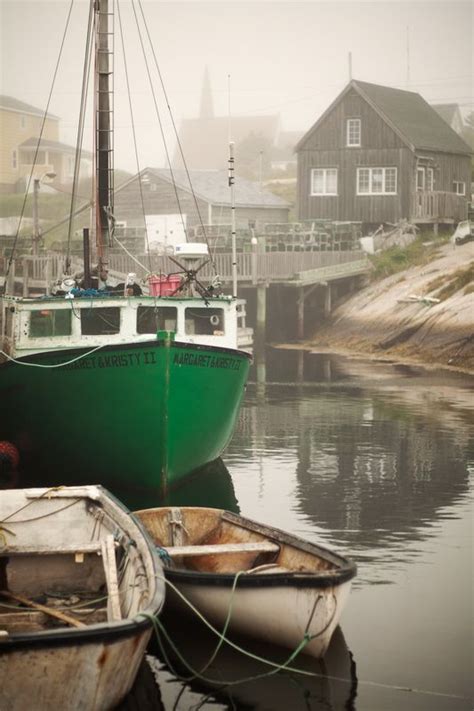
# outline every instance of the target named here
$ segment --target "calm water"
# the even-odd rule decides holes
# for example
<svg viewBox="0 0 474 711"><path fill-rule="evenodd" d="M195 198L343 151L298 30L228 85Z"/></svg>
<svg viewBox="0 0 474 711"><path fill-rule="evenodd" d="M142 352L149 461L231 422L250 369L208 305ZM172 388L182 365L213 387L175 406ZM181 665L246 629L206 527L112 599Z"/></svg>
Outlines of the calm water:
<svg viewBox="0 0 474 711"><path fill-rule="evenodd" d="M181 682L177 677L180 666L172 654L167 666L160 651L154 648L135 692L134 708L203 709L321 710L325 709L452 711L472 709L473 645L473 415L472 378L403 366L284 351L270 351L266 364L267 385L249 385L236 434L222 462L173 496L176 503L200 503L228 508L348 553L358 563L358 573L342 622L324 662L301 657L298 666L316 675L282 674L222 688L212 695L212 687L201 681ZM180 650L195 669L204 667L217 642L194 624L164 618ZM225 647L204 674L215 680L235 680L261 674L269 669ZM283 661L285 652L246 641L241 643L259 655Z"/></svg>

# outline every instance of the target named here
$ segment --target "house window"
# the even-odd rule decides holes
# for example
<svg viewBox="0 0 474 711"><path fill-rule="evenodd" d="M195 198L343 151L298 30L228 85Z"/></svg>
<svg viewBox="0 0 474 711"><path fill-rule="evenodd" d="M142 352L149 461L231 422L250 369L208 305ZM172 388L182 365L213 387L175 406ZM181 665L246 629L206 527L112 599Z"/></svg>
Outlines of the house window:
<svg viewBox="0 0 474 711"><path fill-rule="evenodd" d="M67 160L67 173L68 177L72 177L74 176L75 164L75 158L68 155Z"/></svg>
<svg viewBox="0 0 474 711"><path fill-rule="evenodd" d="M12 169L16 170L18 166L18 154L16 149L15 149L13 150L12 151Z"/></svg>
<svg viewBox="0 0 474 711"><path fill-rule="evenodd" d="M20 128L24 130L25 128L26 130L26 117L25 115L21 115L20 118Z"/></svg>
<svg viewBox="0 0 474 711"><path fill-rule="evenodd" d="M312 169L311 174L311 195L315 196L320 195L326 196L330 195L337 196L337 186L338 170L334 168L325 168L323 169Z"/></svg>
<svg viewBox="0 0 474 711"><path fill-rule="evenodd" d="M416 187L417 191L424 191L425 189L425 168L421 167L422 168L418 167L417 169L416 180Z"/></svg>
<svg viewBox="0 0 474 711"><path fill-rule="evenodd" d="M346 123L346 145L349 147L361 147L361 119L348 119Z"/></svg>
<svg viewBox="0 0 474 711"><path fill-rule="evenodd" d="M454 192L458 195L465 196L466 192L466 186L465 182L459 181L454 181L453 184L453 188Z"/></svg>
<svg viewBox="0 0 474 711"><path fill-rule="evenodd" d="M157 191L157 187L158 187L156 183L150 182L149 187L150 191L154 192Z"/></svg>
<svg viewBox="0 0 474 711"><path fill-rule="evenodd" d="M428 191L432 192L434 189L434 169L432 168L427 168L427 183L426 187Z"/></svg>
<svg viewBox="0 0 474 711"><path fill-rule="evenodd" d="M357 168L357 195L370 195L375 194L382 195L397 194L397 168L392 167L390 168Z"/></svg>

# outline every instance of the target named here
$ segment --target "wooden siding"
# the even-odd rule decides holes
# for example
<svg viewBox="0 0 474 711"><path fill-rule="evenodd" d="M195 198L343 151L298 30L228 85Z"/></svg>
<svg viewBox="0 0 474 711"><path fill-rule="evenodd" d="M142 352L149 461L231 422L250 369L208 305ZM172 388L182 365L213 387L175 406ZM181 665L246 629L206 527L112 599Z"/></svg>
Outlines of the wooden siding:
<svg viewBox="0 0 474 711"><path fill-rule="evenodd" d="M143 200L146 215L158 215L179 214L180 210L178 206L174 186L167 181L150 176L150 182L142 185ZM137 178L116 193L114 210L117 221L125 221L128 227L141 227L144 223L139 182ZM177 192L182 213L186 216L186 223L189 228L200 223L198 208L203 223L208 224L208 206L205 201L197 199L198 210L193 197L189 192L178 188ZM152 185L156 185L156 189L152 189Z"/></svg>
<svg viewBox="0 0 474 711"><path fill-rule="evenodd" d="M346 120L350 118L361 118L361 148L366 149L400 149L405 147L406 145L394 130L382 120L376 111L355 92L349 92L333 109L317 128L309 134L305 142L301 147L302 150L328 150L343 149L349 151L357 151L362 149L353 147L346 148Z"/></svg>
<svg viewBox="0 0 474 711"><path fill-rule="evenodd" d="M298 157L298 195L297 199L299 219L313 219L322 218L326 219L371 222L394 221L409 217L410 209L410 197L413 187L412 174L413 156L407 148L397 149L359 149L324 151L302 151ZM397 195L357 195L357 167L397 167ZM338 169L338 196L311 196L311 169L319 167L333 167Z"/></svg>
<svg viewBox="0 0 474 711"><path fill-rule="evenodd" d="M179 214L179 209L174 188L168 181L155 177L150 176L150 183L142 185L145 210L146 215L159 214ZM117 191L115 197L115 216L118 221L125 221L128 227L136 227L143 226L143 221L140 191L138 180L136 179L121 190ZM288 222L288 208L281 208L237 207L236 212L237 227L248 228L250 221L255 221L261 225L271 222ZM202 224L209 224L209 206L207 202L198 198L197 202L199 207L200 218L193 198L190 193L178 187L177 191L182 212L186 215L186 222L188 229ZM212 224L231 224L231 208L213 205L211 211ZM151 189L152 182L156 185L156 189Z"/></svg>
<svg viewBox="0 0 474 711"><path fill-rule="evenodd" d="M415 153L363 98L352 90L341 99L324 119L309 132L298 153L297 212L299 220L315 219L319 218L370 223L393 222L403 219L416 221L420 214L420 203L416 194L416 169L422 156L430 161L422 160L421 164L434 167L434 192L453 193L453 180L465 182L467 194L470 186L470 157L420 150ZM397 195L357 195L357 167L397 167ZM338 196L311 196L311 172L312 168L338 168ZM443 197L427 198L422 206L423 212L432 209L437 213L428 217L458 220L463 218L465 211L461 200L447 196ZM361 118L361 147L346 147L346 121L350 118Z"/></svg>
<svg viewBox="0 0 474 711"><path fill-rule="evenodd" d="M11 188L21 176L18 146L30 138L39 136L43 119L40 116L0 109L0 133L1 137L0 160L0 185ZM43 134L44 140L59 140L59 123L57 119L46 119ZM12 151L17 149L17 170L12 167ZM24 127L20 126L22 116L24 120ZM36 148L32 147L33 153Z"/></svg>

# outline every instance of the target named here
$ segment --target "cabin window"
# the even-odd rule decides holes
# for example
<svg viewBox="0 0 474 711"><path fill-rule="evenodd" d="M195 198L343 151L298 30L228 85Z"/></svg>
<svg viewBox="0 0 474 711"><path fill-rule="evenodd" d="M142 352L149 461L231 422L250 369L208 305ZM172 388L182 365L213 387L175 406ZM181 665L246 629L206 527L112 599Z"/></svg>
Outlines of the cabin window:
<svg viewBox="0 0 474 711"><path fill-rule="evenodd" d="M325 168L323 169L312 169L311 174L311 195L315 196L320 195L320 196L337 195L337 190L338 170L335 168Z"/></svg>
<svg viewBox="0 0 474 711"><path fill-rule="evenodd" d="M431 192L434 190L434 169L432 168L427 168L427 176L426 174L427 182L426 189Z"/></svg>
<svg viewBox="0 0 474 711"><path fill-rule="evenodd" d="M120 329L120 313L121 309L118 307L98 307L100 308L81 309L81 329L82 335L109 335L119 333Z"/></svg>
<svg viewBox="0 0 474 711"><path fill-rule="evenodd" d="M466 186L465 182L458 181L454 181L453 183L453 187L454 191L457 195L464 196L465 196L466 192Z"/></svg>
<svg viewBox="0 0 474 711"><path fill-rule="evenodd" d="M34 338L68 336L72 334L71 325L71 318L72 314L71 309L47 309L35 310L30 313L29 336Z"/></svg>
<svg viewBox="0 0 474 711"><path fill-rule="evenodd" d="M361 119L347 119L346 126L346 147L361 147Z"/></svg>
<svg viewBox="0 0 474 711"><path fill-rule="evenodd" d="M137 334L155 334L160 330L177 331L177 307L165 307L139 306L137 310Z"/></svg>
<svg viewBox="0 0 474 711"><path fill-rule="evenodd" d="M357 195L385 195L397 193L397 168L357 168Z"/></svg>
<svg viewBox="0 0 474 711"><path fill-rule="evenodd" d="M417 169L416 186L417 191L424 191L425 189L425 168L421 167L422 168L418 167Z"/></svg>
<svg viewBox="0 0 474 711"><path fill-rule="evenodd" d="M187 308L185 311L185 331L186 335L224 335L224 310L220 308L212 308L204 307L202 308Z"/></svg>

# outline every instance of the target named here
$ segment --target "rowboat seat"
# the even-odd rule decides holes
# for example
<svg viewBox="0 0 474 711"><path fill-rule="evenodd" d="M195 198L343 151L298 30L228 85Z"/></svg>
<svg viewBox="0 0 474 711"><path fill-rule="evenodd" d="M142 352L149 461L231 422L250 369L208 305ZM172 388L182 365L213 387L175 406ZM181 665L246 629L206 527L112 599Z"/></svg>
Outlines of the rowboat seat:
<svg viewBox="0 0 474 711"><path fill-rule="evenodd" d="M185 557L189 556L212 555L243 553L277 553L281 549L278 545L269 541L261 541L263 542L247 543L223 544L191 545L187 546L170 546L165 548L171 558L180 556Z"/></svg>

